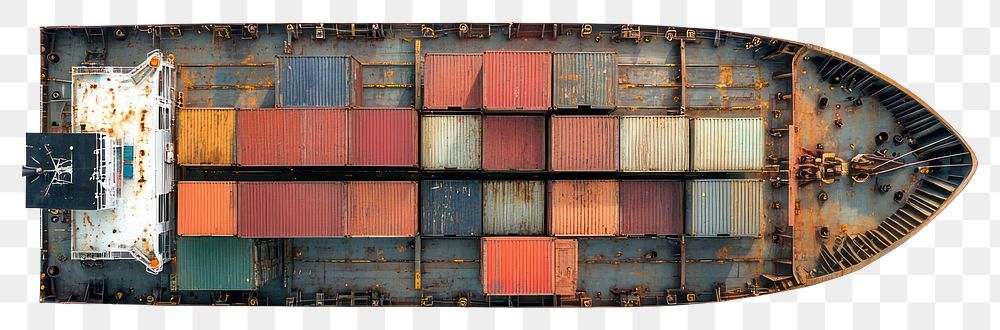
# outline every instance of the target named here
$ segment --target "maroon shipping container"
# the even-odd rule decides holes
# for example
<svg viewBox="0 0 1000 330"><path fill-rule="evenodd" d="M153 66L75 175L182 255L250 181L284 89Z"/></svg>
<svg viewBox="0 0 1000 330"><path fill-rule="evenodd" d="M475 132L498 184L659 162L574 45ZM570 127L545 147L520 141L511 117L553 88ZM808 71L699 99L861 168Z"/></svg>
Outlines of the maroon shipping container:
<svg viewBox="0 0 1000 330"><path fill-rule="evenodd" d="M552 52L498 51L490 51L484 53L483 61L484 111L545 111L551 107L552 99Z"/></svg>
<svg viewBox="0 0 1000 330"><path fill-rule="evenodd" d="M348 202L346 235L354 237L411 237L416 236L418 223L418 183L414 181L374 181L370 182L347 182Z"/></svg>
<svg viewBox="0 0 1000 330"><path fill-rule="evenodd" d="M620 181L621 234L634 236L655 235L680 235L683 230L684 191L682 182L678 181Z"/></svg>
<svg viewBox="0 0 1000 330"><path fill-rule="evenodd" d="M480 109L482 104L482 74L483 58L482 54L427 54L424 58L424 91L423 108L428 109L447 109L451 108L470 109Z"/></svg>
<svg viewBox="0 0 1000 330"><path fill-rule="evenodd" d="M242 166L341 166L347 163L347 111L342 109L240 109L237 114L237 163Z"/></svg>
<svg viewBox="0 0 1000 330"><path fill-rule="evenodd" d="M345 183L341 182L241 182L237 184L238 198L238 210L237 233L238 237L259 238L335 237L345 236L345 221L347 198Z"/></svg>
<svg viewBox="0 0 1000 330"><path fill-rule="evenodd" d="M484 170L539 171L545 169L545 142L546 136L544 116L486 116L484 120L482 164Z"/></svg>
<svg viewBox="0 0 1000 330"><path fill-rule="evenodd" d="M389 166L412 167L418 166L417 112L412 109L354 109L349 112L349 141L348 164L354 166Z"/></svg>
<svg viewBox="0 0 1000 330"><path fill-rule="evenodd" d="M619 124L618 117L606 116L552 116L550 123L550 168L554 171L617 171L619 167Z"/></svg>

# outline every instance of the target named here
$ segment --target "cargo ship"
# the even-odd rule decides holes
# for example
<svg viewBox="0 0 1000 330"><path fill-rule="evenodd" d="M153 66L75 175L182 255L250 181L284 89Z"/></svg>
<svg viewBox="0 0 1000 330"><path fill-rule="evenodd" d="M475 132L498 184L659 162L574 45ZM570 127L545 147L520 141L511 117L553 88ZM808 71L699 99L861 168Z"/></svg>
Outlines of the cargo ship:
<svg viewBox="0 0 1000 330"><path fill-rule="evenodd" d="M596 24L359 24L296 23L51 27L41 28L41 132L26 134L26 205L41 212L40 302L168 305L413 306L651 306L716 302L779 292L823 282L860 269L909 239L954 199L976 171L976 156L956 130L909 90L854 59L810 44L742 33L684 27Z"/></svg>

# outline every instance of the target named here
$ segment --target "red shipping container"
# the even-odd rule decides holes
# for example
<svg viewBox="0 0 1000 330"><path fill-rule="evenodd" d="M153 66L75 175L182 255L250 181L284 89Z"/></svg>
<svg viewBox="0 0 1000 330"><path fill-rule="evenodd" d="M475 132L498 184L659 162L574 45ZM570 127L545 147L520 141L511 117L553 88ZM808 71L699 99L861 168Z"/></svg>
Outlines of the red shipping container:
<svg viewBox="0 0 1000 330"><path fill-rule="evenodd" d="M621 181L620 186L621 224L621 234L626 235L642 236L647 235L680 235L683 230L683 211L684 207L683 192L683 184L679 181Z"/></svg>
<svg viewBox="0 0 1000 330"><path fill-rule="evenodd" d="M237 114L237 163L242 166L341 166L347 163L347 111L342 109L240 109Z"/></svg>
<svg viewBox="0 0 1000 330"><path fill-rule="evenodd" d="M345 183L341 182L240 182L237 186L239 199L237 233L239 237L258 238L338 237L345 235L345 218L347 199Z"/></svg>
<svg viewBox="0 0 1000 330"><path fill-rule="evenodd" d="M484 111L546 111L551 107L552 97L552 52L500 51L490 51L484 53L483 60Z"/></svg>
<svg viewBox="0 0 1000 330"><path fill-rule="evenodd" d="M619 124L618 117L606 116L551 116L550 168L554 171L617 171L619 167Z"/></svg>
<svg viewBox="0 0 1000 330"><path fill-rule="evenodd" d="M357 237L411 237L416 236L418 224L418 183L413 181L375 181L371 182L347 182L348 200L347 223L346 231L348 236Z"/></svg>
<svg viewBox="0 0 1000 330"><path fill-rule="evenodd" d="M554 236L614 236L618 234L620 224L619 203L619 186L617 181L605 180L556 180L548 182L548 223L549 233Z"/></svg>
<svg viewBox="0 0 1000 330"><path fill-rule="evenodd" d="M427 54L424 58L424 91L423 108L428 109L447 109L451 108L470 109L480 109L482 104L482 72L483 58L482 54Z"/></svg>
<svg viewBox="0 0 1000 330"><path fill-rule="evenodd" d="M481 239L481 277L484 293L488 295L550 295L554 293L554 273L553 238L541 237L490 237Z"/></svg>
<svg viewBox="0 0 1000 330"><path fill-rule="evenodd" d="M482 165L484 170L540 171L545 169L545 116L486 116L484 120Z"/></svg>
<svg viewBox="0 0 1000 330"><path fill-rule="evenodd" d="M302 138L301 165L317 165L340 166L347 164L348 139L347 110L339 109L305 109L299 110L302 114L301 119Z"/></svg>
<svg viewBox="0 0 1000 330"><path fill-rule="evenodd" d="M414 167L418 166L417 114L414 109L355 109L350 111L348 164L354 166L387 166Z"/></svg>

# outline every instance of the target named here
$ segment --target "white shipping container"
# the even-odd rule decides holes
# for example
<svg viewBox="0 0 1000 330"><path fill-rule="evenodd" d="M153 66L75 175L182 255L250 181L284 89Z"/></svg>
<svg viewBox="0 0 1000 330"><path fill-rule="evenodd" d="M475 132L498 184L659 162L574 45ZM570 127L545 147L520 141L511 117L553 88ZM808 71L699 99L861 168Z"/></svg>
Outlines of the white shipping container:
<svg viewBox="0 0 1000 330"><path fill-rule="evenodd" d="M421 167L425 169L438 170L448 169L467 170L474 170L481 169L481 155L482 117L473 115L434 115L421 117Z"/></svg>
<svg viewBox="0 0 1000 330"><path fill-rule="evenodd" d="M693 180L688 183L688 217L685 228L687 235L705 237L719 236L738 237L760 237L763 230L764 210L764 181L757 179L716 179L711 180Z"/></svg>
<svg viewBox="0 0 1000 330"><path fill-rule="evenodd" d="M679 172L688 171L690 162L689 155L689 119L683 116L625 116L620 119L620 152L621 170L627 172Z"/></svg>
<svg viewBox="0 0 1000 330"><path fill-rule="evenodd" d="M764 124L762 118L697 118L692 121L693 138L692 143L693 171L759 171L765 166Z"/></svg>

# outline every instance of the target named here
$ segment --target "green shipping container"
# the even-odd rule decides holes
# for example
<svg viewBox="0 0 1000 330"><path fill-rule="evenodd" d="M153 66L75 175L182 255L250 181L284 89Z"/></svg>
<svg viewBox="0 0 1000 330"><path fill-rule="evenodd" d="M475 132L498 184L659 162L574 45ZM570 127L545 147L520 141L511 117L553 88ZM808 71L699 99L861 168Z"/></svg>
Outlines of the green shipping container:
<svg viewBox="0 0 1000 330"><path fill-rule="evenodd" d="M281 240L260 240L229 237L179 237L177 246L176 275L179 290L201 290L246 291L253 290L263 285L280 274Z"/></svg>

